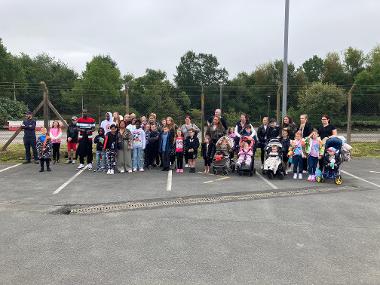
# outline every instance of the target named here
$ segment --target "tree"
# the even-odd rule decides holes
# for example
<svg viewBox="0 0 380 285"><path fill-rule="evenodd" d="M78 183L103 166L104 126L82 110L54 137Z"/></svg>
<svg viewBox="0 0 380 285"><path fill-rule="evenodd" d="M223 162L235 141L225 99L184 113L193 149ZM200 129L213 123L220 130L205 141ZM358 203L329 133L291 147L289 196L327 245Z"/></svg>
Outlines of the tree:
<svg viewBox="0 0 380 285"><path fill-rule="evenodd" d="M339 54L335 52L331 52L333 53L328 53L324 61L324 69L322 77L322 81L325 83L330 83L338 85L345 85L350 82L349 81L349 77L345 74L343 65L342 64L340 60Z"/></svg>
<svg viewBox="0 0 380 285"><path fill-rule="evenodd" d="M27 109L26 105L23 102L17 101L12 100L8 98L0 98L0 126L2 126L6 124L8 120L18 120L23 117Z"/></svg>
<svg viewBox="0 0 380 285"><path fill-rule="evenodd" d="M344 51L344 63L345 71L350 74L351 78L354 79L358 73L365 69L364 68L365 57L363 51L350 47Z"/></svg>
<svg viewBox="0 0 380 285"><path fill-rule="evenodd" d="M321 80L324 68L324 63L322 59L316 55L315 55L311 58L310 58L303 63L302 66L303 69L308 82L316 82Z"/></svg>
<svg viewBox="0 0 380 285"><path fill-rule="evenodd" d="M192 107L200 107L200 100L201 86L219 85L221 83L227 83L228 77L228 73L226 69L221 67L216 57L211 54L206 54L202 53L196 54L192 51L188 51L185 55L181 57L179 65L176 67L177 73L174 77L175 82L180 91L183 91L190 95L191 95Z"/></svg>
<svg viewBox="0 0 380 285"><path fill-rule="evenodd" d="M343 89L333 84L328 84L317 82L310 86L302 89L298 92L299 102L299 110L309 115L309 117L317 121L313 121L319 124L318 118L324 113L328 114L335 117L340 115L344 105L345 105L346 99Z"/></svg>

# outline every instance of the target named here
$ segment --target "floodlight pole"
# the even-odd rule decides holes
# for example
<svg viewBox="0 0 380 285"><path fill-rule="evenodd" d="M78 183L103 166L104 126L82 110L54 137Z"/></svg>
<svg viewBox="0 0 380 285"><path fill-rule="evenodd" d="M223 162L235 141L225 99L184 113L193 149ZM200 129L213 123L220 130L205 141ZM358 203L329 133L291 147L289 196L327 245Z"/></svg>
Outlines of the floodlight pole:
<svg viewBox="0 0 380 285"><path fill-rule="evenodd" d="M284 39L284 47L283 68L283 88L282 109L282 118L286 117L287 111L287 90L288 84L287 80L288 72L288 38L289 18L289 0L285 0L285 18Z"/></svg>

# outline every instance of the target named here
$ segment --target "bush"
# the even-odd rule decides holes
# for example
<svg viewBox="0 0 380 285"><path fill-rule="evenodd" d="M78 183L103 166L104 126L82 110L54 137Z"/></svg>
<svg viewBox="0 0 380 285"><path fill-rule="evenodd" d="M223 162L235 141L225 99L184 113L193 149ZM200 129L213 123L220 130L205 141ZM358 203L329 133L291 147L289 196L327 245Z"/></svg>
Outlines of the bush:
<svg viewBox="0 0 380 285"><path fill-rule="evenodd" d="M28 110L26 105L23 102L17 101L12 100L8 98L0 98L0 125L2 126L6 124L8 120L19 120L24 117L25 112Z"/></svg>

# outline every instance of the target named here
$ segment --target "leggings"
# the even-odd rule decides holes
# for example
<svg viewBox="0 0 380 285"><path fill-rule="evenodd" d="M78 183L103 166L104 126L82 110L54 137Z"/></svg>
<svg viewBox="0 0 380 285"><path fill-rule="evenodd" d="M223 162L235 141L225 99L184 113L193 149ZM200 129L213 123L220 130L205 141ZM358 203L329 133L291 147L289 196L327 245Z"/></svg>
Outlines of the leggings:
<svg viewBox="0 0 380 285"><path fill-rule="evenodd" d="M177 165L177 169L183 169L183 152L176 152Z"/></svg>
<svg viewBox="0 0 380 285"><path fill-rule="evenodd" d="M303 169L303 159L301 155L295 155L292 157L293 165L293 172L294 174L298 173L302 173Z"/></svg>
<svg viewBox="0 0 380 285"><path fill-rule="evenodd" d="M53 160L55 161L59 161L60 157L60 143L54 143L52 144L53 154Z"/></svg>

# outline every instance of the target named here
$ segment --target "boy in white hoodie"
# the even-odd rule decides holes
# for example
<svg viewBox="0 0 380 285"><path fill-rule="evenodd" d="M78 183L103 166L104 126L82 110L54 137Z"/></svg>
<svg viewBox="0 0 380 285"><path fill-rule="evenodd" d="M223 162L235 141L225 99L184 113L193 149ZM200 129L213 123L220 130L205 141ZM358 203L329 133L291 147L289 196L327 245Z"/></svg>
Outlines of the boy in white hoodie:
<svg viewBox="0 0 380 285"><path fill-rule="evenodd" d="M146 135L144 131L141 127L141 123L140 120L137 120L135 126L137 127L132 131L133 141L133 162L132 160L133 171L135 172L138 170L142 172L144 171L144 150L146 146Z"/></svg>
<svg viewBox="0 0 380 285"><path fill-rule="evenodd" d="M110 131L110 127L113 123L112 114L111 112L107 112L106 115L106 116L105 120L102 121L100 127L103 128L104 132L104 135L108 135L106 134Z"/></svg>

